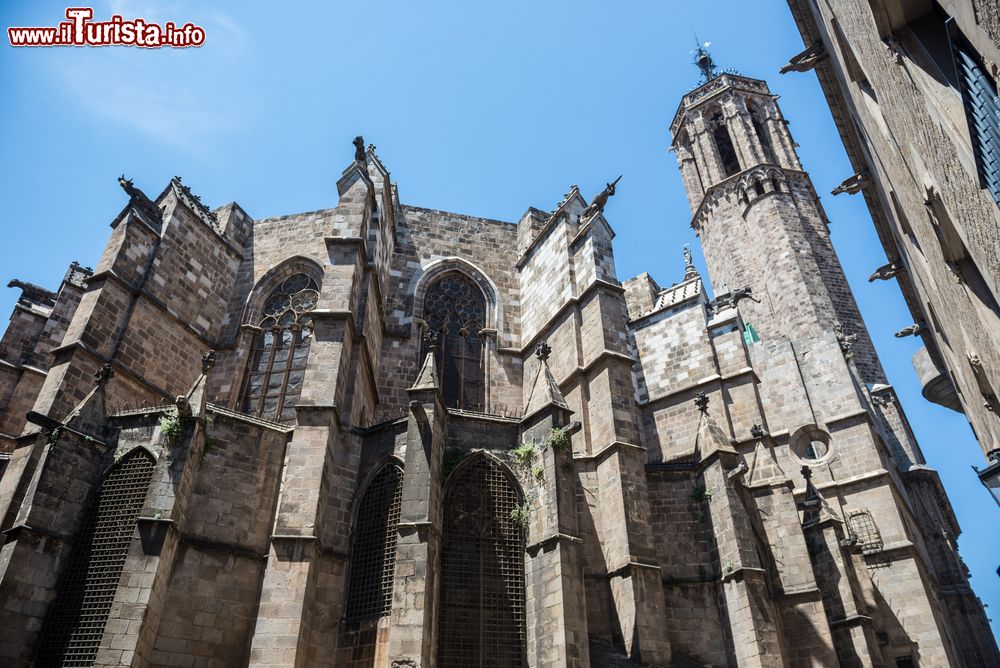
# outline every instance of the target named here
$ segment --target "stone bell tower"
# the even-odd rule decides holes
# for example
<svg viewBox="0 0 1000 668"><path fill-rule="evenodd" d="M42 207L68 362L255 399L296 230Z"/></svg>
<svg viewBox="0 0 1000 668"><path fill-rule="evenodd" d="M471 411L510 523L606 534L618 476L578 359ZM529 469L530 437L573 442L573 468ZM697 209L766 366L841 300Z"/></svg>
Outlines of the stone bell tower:
<svg viewBox="0 0 1000 668"><path fill-rule="evenodd" d="M703 73L703 84L684 96L671 126L672 149L677 155L693 216L691 224L701 241L716 297L746 287L752 288L752 299L740 300L739 309L749 330L765 339L783 336L793 339L833 330L839 324L844 335L858 335L853 348L857 366L866 383L885 383L882 371L829 236L828 221L808 174L803 171L786 121L766 82L730 72L718 72L705 47L698 47L695 63Z"/></svg>

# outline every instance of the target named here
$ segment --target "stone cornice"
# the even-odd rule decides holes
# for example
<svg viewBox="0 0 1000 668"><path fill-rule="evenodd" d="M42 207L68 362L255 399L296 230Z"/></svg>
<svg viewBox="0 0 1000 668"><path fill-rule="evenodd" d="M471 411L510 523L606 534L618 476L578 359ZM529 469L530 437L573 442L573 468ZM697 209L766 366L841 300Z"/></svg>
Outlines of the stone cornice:
<svg viewBox="0 0 1000 668"><path fill-rule="evenodd" d="M804 171L786 167L777 164L767 163L760 163L730 176L707 188L691 220L690 227L696 231L700 228L699 222L707 208L724 194L729 194L736 191L741 181L756 170L766 171L771 170L777 170L791 176L803 179L809 184L809 175Z"/></svg>
<svg viewBox="0 0 1000 668"><path fill-rule="evenodd" d="M768 87L766 81L731 73L724 73L684 95L679 103L670 125L670 131L673 138L671 149L674 145L681 118L686 111L693 109L731 90L738 90L759 95L773 96Z"/></svg>

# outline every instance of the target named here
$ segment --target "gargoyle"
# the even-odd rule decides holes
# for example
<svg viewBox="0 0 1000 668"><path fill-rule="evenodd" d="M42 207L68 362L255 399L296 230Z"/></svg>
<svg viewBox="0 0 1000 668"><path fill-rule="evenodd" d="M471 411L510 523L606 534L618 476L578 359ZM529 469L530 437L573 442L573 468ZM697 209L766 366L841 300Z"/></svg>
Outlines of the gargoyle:
<svg viewBox="0 0 1000 668"><path fill-rule="evenodd" d="M869 283L877 280L890 280L901 273L906 269L900 263L893 261L876 269L868 278Z"/></svg>
<svg viewBox="0 0 1000 668"><path fill-rule="evenodd" d="M865 170L848 178L831 191L831 194L835 196L843 193L850 194L854 194L860 191L867 183L869 179L868 171Z"/></svg>
<svg viewBox="0 0 1000 668"><path fill-rule="evenodd" d="M811 70L821 61L828 56L828 54L822 42L819 42L794 56L790 59L788 63L779 69L779 73L784 74L791 71L798 72L805 72Z"/></svg>
<svg viewBox="0 0 1000 668"><path fill-rule="evenodd" d="M898 331L893 335L897 338L903 338L909 336L914 336L923 332L925 328L922 324L915 323Z"/></svg>
<svg viewBox="0 0 1000 668"><path fill-rule="evenodd" d="M367 160L363 136L360 135L354 138L353 143L355 147L355 161L367 167Z"/></svg>
<svg viewBox="0 0 1000 668"><path fill-rule="evenodd" d="M616 193L616 186L622 177L621 175L613 182L607 183L605 189L598 194L581 215L581 219L585 219L598 212L603 212L608 199Z"/></svg>

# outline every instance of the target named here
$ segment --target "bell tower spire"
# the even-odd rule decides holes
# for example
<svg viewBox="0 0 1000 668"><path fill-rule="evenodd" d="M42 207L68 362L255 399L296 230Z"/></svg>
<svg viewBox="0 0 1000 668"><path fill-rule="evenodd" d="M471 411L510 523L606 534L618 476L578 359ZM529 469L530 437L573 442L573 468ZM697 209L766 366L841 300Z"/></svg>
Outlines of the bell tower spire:
<svg viewBox="0 0 1000 668"><path fill-rule="evenodd" d="M742 316L763 338L786 337L793 340L831 330L836 323L859 336L855 359L867 382L884 382L884 377L829 236L826 217L808 174L803 171L785 120L766 82L726 71L719 73L705 43L695 50L695 63L702 72L705 82L684 96L671 126L673 141L671 148L677 155L693 216L692 225L702 244L712 284L718 293L721 285L733 290L749 287L760 304L747 298L738 305Z"/></svg>

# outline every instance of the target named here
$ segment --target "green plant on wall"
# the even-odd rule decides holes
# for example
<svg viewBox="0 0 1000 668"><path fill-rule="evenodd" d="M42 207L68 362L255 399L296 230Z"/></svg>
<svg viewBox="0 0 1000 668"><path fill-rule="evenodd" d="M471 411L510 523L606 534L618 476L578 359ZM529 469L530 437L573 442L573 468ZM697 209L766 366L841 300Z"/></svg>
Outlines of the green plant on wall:
<svg viewBox="0 0 1000 668"><path fill-rule="evenodd" d="M696 501L710 501L713 495L712 490L702 487L700 487L693 490L692 495L692 499Z"/></svg>
<svg viewBox="0 0 1000 668"><path fill-rule="evenodd" d="M161 417L159 424L161 434L163 434L171 444L176 443L183 435L187 427L185 419L181 417L174 411L169 411Z"/></svg>
<svg viewBox="0 0 1000 668"><path fill-rule="evenodd" d="M540 481L544 479L544 467L540 464L532 467L531 471L532 475L536 480Z"/></svg>
<svg viewBox="0 0 1000 668"><path fill-rule="evenodd" d="M510 514L512 522L522 530L526 532L528 531L530 519L530 506L528 502L524 502L513 507Z"/></svg>
<svg viewBox="0 0 1000 668"><path fill-rule="evenodd" d="M537 451L537 445L533 440L523 442L518 446L514 448L509 452L519 466L526 468L530 467Z"/></svg>
<svg viewBox="0 0 1000 668"><path fill-rule="evenodd" d="M570 445L570 437L564 428L553 428L550 432L546 440L546 445L556 452L560 452L566 450Z"/></svg>

